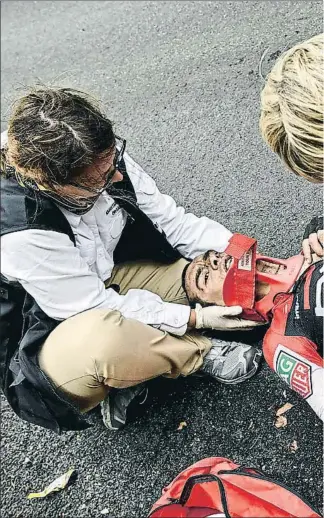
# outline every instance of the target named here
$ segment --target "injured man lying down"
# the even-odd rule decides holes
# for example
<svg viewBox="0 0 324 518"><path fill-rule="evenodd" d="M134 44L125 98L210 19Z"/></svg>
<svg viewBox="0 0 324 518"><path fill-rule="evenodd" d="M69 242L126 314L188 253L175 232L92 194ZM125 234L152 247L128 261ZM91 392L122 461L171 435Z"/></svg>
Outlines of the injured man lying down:
<svg viewBox="0 0 324 518"><path fill-rule="evenodd" d="M206 306L214 304L225 306L239 305L243 307L243 317L261 322L268 323L269 327L263 339L263 354L270 367L294 390L307 400L319 417L324 421L323 356L323 296L324 268L322 260L314 254L312 265L307 264L302 253L285 260L262 256L257 253L257 240L240 234L234 234L224 253L209 251L197 257L184 268L183 275L183 284L191 305Z"/></svg>

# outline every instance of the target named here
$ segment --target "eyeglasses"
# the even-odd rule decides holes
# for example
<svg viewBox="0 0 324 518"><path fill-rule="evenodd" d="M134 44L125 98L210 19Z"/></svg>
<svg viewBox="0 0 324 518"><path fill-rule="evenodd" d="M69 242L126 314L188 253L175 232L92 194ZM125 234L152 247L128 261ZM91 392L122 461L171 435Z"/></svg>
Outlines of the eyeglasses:
<svg viewBox="0 0 324 518"><path fill-rule="evenodd" d="M122 143L120 149L116 148L115 156L113 166L114 164L115 170L119 170L120 166L121 168L121 163L123 159L123 157L126 147L126 139L121 139L120 137L116 136L116 140L117 140Z"/></svg>
<svg viewBox="0 0 324 518"><path fill-rule="evenodd" d="M70 183L70 185L77 187L81 190L88 191L94 195L81 197L83 196L60 195L54 191L40 187L37 183L32 180L23 178L17 170L15 170L15 175L19 184L26 188L36 192L41 192L43 196L52 200L64 208L73 213L82 216L92 208L94 204L100 196L110 185L113 177L116 171L121 169L123 165L122 163L126 145L126 140L115 136L116 140L120 142L121 144L118 149L116 145L115 155L112 166L105 172L105 184L99 189L94 189L86 187L76 183Z"/></svg>
<svg viewBox="0 0 324 518"><path fill-rule="evenodd" d="M126 148L126 140L119 137L115 136L116 140L121 143L119 150L116 145L115 155L113 163L110 167L104 174L105 178L105 182L103 186L98 189L88 187L78 184L74 182L70 182L70 185L77 187L85 191L98 195L102 194L111 184L112 179L117 171L122 167L123 156Z"/></svg>

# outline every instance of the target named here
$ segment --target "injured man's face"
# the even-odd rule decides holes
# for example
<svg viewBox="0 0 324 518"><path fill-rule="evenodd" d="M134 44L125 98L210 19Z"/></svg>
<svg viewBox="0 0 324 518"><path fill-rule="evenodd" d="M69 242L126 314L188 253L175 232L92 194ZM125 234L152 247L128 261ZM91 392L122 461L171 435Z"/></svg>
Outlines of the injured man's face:
<svg viewBox="0 0 324 518"><path fill-rule="evenodd" d="M223 295L223 288L226 275L234 260L232 256L226 254L225 252L221 253L213 251L209 251L197 257L186 266L184 273L184 288L188 298L191 303L199 303L203 305L211 304L216 305L225 306ZM274 275L279 273L284 268L282 265L262 260L257 260L256 267L258 271ZM258 282L256 284L256 300L259 300L269 292L269 284Z"/></svg>
<svg viewBox="0 0 324 518"><path fill-rule="evenodd" d="M233 258L225 253L220 253L213 251L207 251L205 254L198 256L186 267L184 281L184 287L188 298L190 302L197 302L207 304L225 305L223 298L223 286L226 275L229 268L232 263Z"/></svg>

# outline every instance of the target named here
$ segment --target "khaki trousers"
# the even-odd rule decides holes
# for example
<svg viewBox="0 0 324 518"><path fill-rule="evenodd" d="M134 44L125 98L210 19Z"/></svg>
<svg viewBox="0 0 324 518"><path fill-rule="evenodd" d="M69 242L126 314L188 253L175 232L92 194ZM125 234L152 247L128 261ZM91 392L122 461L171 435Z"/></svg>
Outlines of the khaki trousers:
<svg viewBox="0 0 324 518"><path fill-rule="evenodd" d="M96 407L106 396L110 387L125 388L159 376L175 378L181 375L186 376L198 370L202 364L204 355L210 350L211 341L194 331L188 333L181 337L174 336L132 319L125 319L119 312L106 309L95 309L78 314L60 323L50 335L41 348L39 356L39 365L56 386L62 391L84 412ZM188 304L181 282L182 272L186 262L183 258L169 265L143 262L127 263L115 267L109 280L105 285L119 284L121 295L126 294L129 289L145 289L160 295L164 301L182 304Z"/></svg>

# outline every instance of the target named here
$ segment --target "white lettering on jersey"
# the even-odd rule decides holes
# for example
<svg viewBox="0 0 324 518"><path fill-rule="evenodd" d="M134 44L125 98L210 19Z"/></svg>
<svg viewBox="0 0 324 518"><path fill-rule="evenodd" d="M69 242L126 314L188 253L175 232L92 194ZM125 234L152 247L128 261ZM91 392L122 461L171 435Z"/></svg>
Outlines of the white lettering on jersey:
<svg viewBox="0 0 324 518"><path fill-rule="evenodd" d="M316 298L315 315L320 317L324 317L324 309L322 305L322 296L321 298L323 288L324 280L324 275L322 275L322 277L317 281L316 290ZM322 266L321 270L320 268L320 273L324 273L324 266Z"/></svg>

